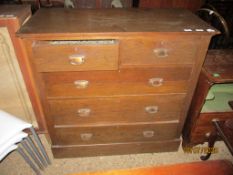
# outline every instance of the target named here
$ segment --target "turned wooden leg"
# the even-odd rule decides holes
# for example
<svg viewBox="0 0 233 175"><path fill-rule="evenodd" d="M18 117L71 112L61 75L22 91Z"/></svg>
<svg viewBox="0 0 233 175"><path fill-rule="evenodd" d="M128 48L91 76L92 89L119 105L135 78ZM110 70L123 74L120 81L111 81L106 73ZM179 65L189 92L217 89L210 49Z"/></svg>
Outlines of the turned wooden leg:
<svg viewBox="0 0 233 175"><path fill-rule="evenodd" d="M217 131L216 133L215 131L212 133L210 133L208 144L208 153L205 155L200 156L200 159L204 161L209 159L211 155L214 145L218 137Z"/></svg>

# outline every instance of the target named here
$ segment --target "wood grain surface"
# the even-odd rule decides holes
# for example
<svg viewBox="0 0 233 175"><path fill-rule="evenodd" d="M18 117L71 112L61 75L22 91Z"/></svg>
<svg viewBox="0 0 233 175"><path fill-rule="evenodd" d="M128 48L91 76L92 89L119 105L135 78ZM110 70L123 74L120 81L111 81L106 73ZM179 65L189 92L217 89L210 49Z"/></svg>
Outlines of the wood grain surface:
<svg viewBox="0 0 233 175"><path fill-rule="evenodd" d="M200 40L198 37L192 38L190 37L171 34L168 34L164 36L159 35L154 37L146 37L142 39L128 39L122 40L120 44L121 48L121 58L120 56L122 66L127 65L155 65L153 66L160 65L165 65L169 64L176 65L183 64L181 65L188 64L193 64L196 58L195 58Z"/></svg>
<svg viewBox="0 0 233 175"><path fill-rule="evenodd" d="M178 9L135 9L105 9L104 10L98 9L79 9L81 10L73 9L41 9L18 31L18 35L22 37L32 37L40 36L38 37L49 36L51 37L56 36L74 36L79 34L83 36L86 33L93 33L97 38L99 34L109 34L114 33L118 35L125 33L138 33L142 34L148 32L184 32L184 28L190 28L194 31L187 34L193 33L199 34L201 32L195 32L195 29L202 29L205 31L201 34L207 34L206 29L211 29L216 30L211 27L190 12L186 10ZM217 32L212 32L213 35Z"/></svg>
<svg viewBox="0 0 233 175"><path fill-rule="evenodd" d="M177 128L178 121L169 121L171 122L166 122L146 124L125 124L120 125L114 124L106 126L91 126L68 125L55 125L55 133L53 136L52 144L56 145L74 145L93 144L116 143L132 142L149 141L157 141L174 139L179 137L176 132ZM148 137L144 136L145 132L149 132ZM89 136L91 138L85 138Z"/></svg>
<svg viewBox="0 0 233 175"><path fill-rule="evenodd" d="M176 94L172 95L164 95L130 96L132 97L124 96L118 97L96 98L73 99L53 100L49 100L50 117L53 118L55 125L69 125L76 124L81 126L91 124L102 124L107 125L113 123L136 123L145 122L149 123L152 122L161 121L178 120L179 118L182 106L184 104L184 100L185 94ZM86 109L91 111L85 115L85 113L81 111ZM145 109L152 108L151 112Z"/></svg>
<svg viewBox="0 0 233 175"><path fill-rule="evenodd" d="M23 38L28 55L28 60L31 64L37 87L37 96L43 107L52 143L52 147L55 157L90 156L101 155L166 151L177 150L179 143L179 138L196 85L201 69L211 36L219 32L208 25L186 10L176 9L95 9L91 10L41 9L18 31L17 35ZM94 61L83 69L73 68L67 65L67 56L73 53L76 47L84 50L86 55ZM90 42L96 40L114 40L119 46L100 45L93 47L91 45L73 46L69 43ZM151 119L145 111L145 107L156 107L149 110L158 113L157 117ZM46 43L63 43L67 43L62 46L47 45ZM88 117L83 120L80 115Z"/></svg>
<svg viewBox="0 0 233 175"><path fill-rule="evenodd" d="M38 43L34 43L32 47L32 52L34 61L39 72L43 72L64 71L75 71L96 70L118 70L118 56L119 52L118 43L110 44L56 44L51 44L47 42L42 42ZM77 56L83 56L84 62L80 64L72 65L70 58L73 56L79 57Z"/></svg>
<svg viewBox="0 0 233 175"><path fill-rule="evenodd" d="M68 146L53 145L52 148L53 153L56 158L73 157L82 157L99 156L114 155L131 154L146 153L166 151L167 152L176 151L178 148L180 144L180 139L175 139L173 140L166 141L148 142L132 142L120 143L112 144L114 143L104 144L82 145L66 145Z"/></svg>
<svg viewBox="0 0 233 175"><path fill-rule="evenodd" d="M185 93L187 89L187 83L189 79L191 69L188 67L179 67L177 68L160 68L154 69L150 68L146 69L126 69L118 71L100 71L78 72L65 72L47 73L43 75L48 96L49 99L60 97L61 98L70 98L74 97L78 98L83 97L93 97L110 96L133 95L151 94L158 93ZM89 82L88 87L81 89L77 88L74 83L77 80L85 80ZM160 86L152 86L149 81L153 78L161 78L164 80Z"/></svg>

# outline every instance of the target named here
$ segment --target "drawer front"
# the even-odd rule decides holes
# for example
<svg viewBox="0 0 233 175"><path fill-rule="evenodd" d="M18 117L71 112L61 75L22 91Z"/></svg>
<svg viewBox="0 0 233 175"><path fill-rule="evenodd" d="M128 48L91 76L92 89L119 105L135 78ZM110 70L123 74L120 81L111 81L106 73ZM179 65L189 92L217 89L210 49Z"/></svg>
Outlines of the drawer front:
<svg viewBox="0 0 233 175"><path fill-rule="evenodd" d="M50 42L43 41L39 42L35 42L33 45L32 50L33 59L37 68L39 72L43 72L66 71L72 71L95 70L118 70L118 42L112 42L109 44L98 44L93 43L89 44L83 43L80 41L81 44L78 44L74 41L63 41Z"/></svg>
<svg viewBox="0 0 233 175"><path fill-rule="evenodd" d="M108 144L88 145L69 145L65 146L57 145L52 145L52 150L55 158L74 157L98 156L114 155L125 154L148 153L159 152L164 152L177 151L179 147L180 143L180 139L173 139L175 140L170 140L154 142L140 142L120 143L113 144L113 143Z"/></svg>
<svg viewBox="0 0 233 175"><path fill-rule="evenodd" d="M192 129L191 137L194 138L194 142L202 141L203 142L207 139L205 135L208 133L214 132L215 130L215 128L212 122L213 119L216 119L224 121L233 118L233 112L222 112L220 113L201 113L198 120L197 119L196 124Z"/></svg>
<svg viewBox="0 0 233 175"><path fill-rule="evenodd" d="M205 113L200 113L198 120L196 121L196 125L194 126L207 127L212 127L213 125L212 120L217 119L223 121L230 119L233 119L233 111L231 112L221 112Z"/></svg>
<svg viewBox="0 0 233 175"><path fill-rule="evenodd" d="M92 144L115 143L129 142L146 141L156 141L173 139L179 137L177 133L178 122L170 122L172 123L167 122L167 123L152 124L132 125L123 125L101 126L97 126L75 127L72 125L68 127L65 127L57 125L55 127L54 136L52 139L52 143L56 145L66 145Z"/></svg>
<svg viewBox="0 0 233 175"><path fill-rule="evenodd" d="M58 97L71 97L73 98L106 96L123 95L137 95L159 93L181 93L186 92L188 85L188 81L192 69L189 67L180 67L176 68L161 68L142 70L144 69L128 69L117 71L102 71L80 72L45 73L43 77L45 81L47 92L49 98Z"/></svg>
<svg viewBox="0 0 233 175"><path fill-rule="evenodd" d="M183 38L169 37L163 36L163 38L149 38L151 39L146 38L140 39L122 40L120 48L121 50L121 66L134 65L142 66L143 65L152 66L156 66L160 64L192 64L195 62L195 58L198 48L198 40L194 38L189 38L187 39ZM192 40L196 40L195 42Z"/></svg>
<svg viewBox="0 0 233 175"><path fill-rule="evenodd" d="M69 125L76 124L80 125L91 124L121 123L138 122L152 122L161 121L178 120L184 103L185 94L175 95L162 95L140 96L128 97L96 98L76 99L72 100L68 99L64 100L49 100L50 116L53 120L56 125Z"/></svg>

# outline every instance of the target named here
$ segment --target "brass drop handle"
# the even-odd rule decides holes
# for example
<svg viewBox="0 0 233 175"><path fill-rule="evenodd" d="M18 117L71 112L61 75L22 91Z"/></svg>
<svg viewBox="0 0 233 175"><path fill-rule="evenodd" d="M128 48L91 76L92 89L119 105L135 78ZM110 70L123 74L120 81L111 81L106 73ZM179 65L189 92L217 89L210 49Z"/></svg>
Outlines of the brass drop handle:
<svg viewBox="0 0 233 175"><path fill-rule="evenodd" d="M74 86L75 84L76 88L81 89L87 88L89 84L89 81L85 80L78 80L74 81Z"/></svg>
<svg viewBox="0 0 233 175"><path fill-rule="evenodd" d="M143 131L143 136L146 138L150 138L154 136L154 131L148 130L147 131Z"/></svg>
<svg viewBox="0 0 233 175"><path fill-rule="evenodd" d="M90 108L80 108L82 109L78 109L77 112L78 116L82 117L86 117L90 116L91 110Z"/></svg>
<svg viewBox="0 0 233 175"><path fill-rule="evenodd" d="M148 82L150 86L157 87L162 85L164 80L162 79L164 78L151 78L151 80L150 78Z"/></svg>
<svg viewBox="0 0 233 175"><path fill-rule="evenodd" d="M158 106L146 106L145 109L146 112L150 114L154 114L158 112L159 109Z"/></svg>
<svg viewBox="0 0 233 175"><path fill-rule="evenodd" d="M163 58L168 56L168 50L165 48L157 48L152 51L156 54L157 57Z"/></svg>
<svg viewBox="0 0 233 175"><path fill-rule="evenodd" d="M85 55L81 54L73 54L75 55L70 55L69 57L69 61L71 65L80 65L84 63L85 61Z"/></svg>
<svg viewBox="0 0 233 175"><path fill-rule="evenodd" d="M82 133L81 135L80 133L81 140L85 141L89 141L93 136L93 134L91 133Z"/></svg>

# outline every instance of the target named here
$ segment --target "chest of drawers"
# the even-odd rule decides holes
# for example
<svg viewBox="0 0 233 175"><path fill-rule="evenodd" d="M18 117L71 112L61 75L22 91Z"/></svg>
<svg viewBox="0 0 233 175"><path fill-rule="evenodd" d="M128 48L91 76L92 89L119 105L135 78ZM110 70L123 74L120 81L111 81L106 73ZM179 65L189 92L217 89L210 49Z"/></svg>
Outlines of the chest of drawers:
<svg viewBox="0 0 233 175"><path fill-rule="evenodd" d="M161 9L116 9L94 10L71 10L57 9L49 10L44 9L36 13L18 32L18 36L23 39L28 58L26 64L30 64L32 71L33 86L38 98L38 103L47 123L48 132L51 139L53 153L55 157L68 157L155 152L164 151L176 151L180 143L180 135L186 115L207 49L211 37L218 32L186 10L176 9L165 10Z"/></svg>

